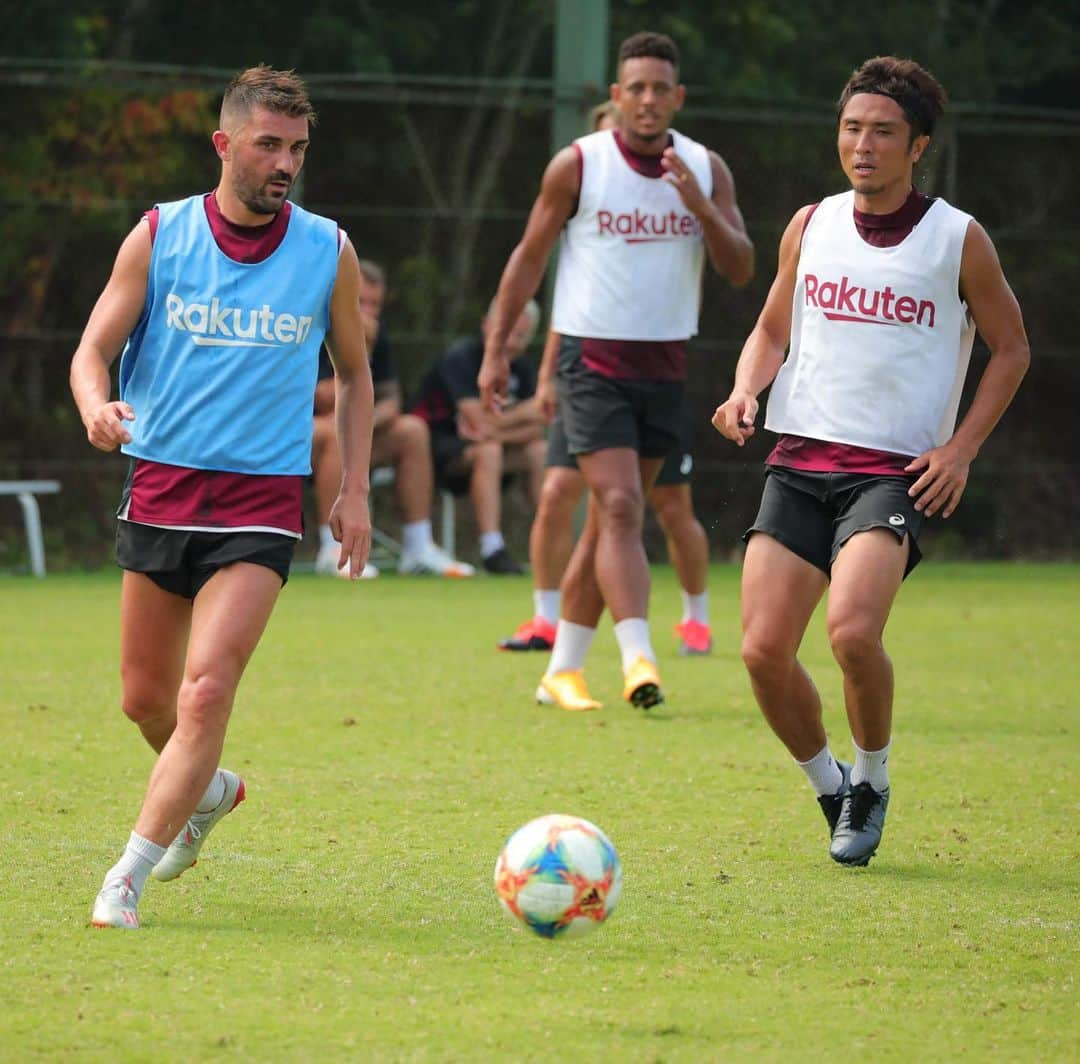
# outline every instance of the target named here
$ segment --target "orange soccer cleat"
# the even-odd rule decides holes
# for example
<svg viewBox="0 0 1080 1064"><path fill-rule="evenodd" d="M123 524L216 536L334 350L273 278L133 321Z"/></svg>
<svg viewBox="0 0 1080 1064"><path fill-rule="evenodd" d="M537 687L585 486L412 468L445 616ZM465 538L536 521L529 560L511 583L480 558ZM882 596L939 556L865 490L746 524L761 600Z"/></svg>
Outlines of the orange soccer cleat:
<svg viewBox="0 0 1080 1064"><path fill-rule="evenodd" d="M674 631L680 641L679 654L684 656L707 655L711 653L712 647L711 631L710 626L692 619L688 619L675 626Z"/></svg>
<svg viewBox="0 0 1080 1064"><path fill-rule="evenodd" d="M586 687L583 670L577 669L545 674L542 678L536 692L536 699L539 704L556 705L565 710L575 712L597 710L602 708L602 704L591 697Z"/></svg>
<svg viewBox="0 0 1080 1064"><path fill-rule="evenodd" d="M498 644L498 649L509 651L550 651L554 643L556 632L555 626L542 617L538 616L522 623L512 636L502 640Z"/></svg>
<svg viewBox="0 0 1080 1064"><path fill-rule="evenodd" d="M641 653L625 671L625 684L622 697L637 708L648 709L664 701L657 666Z"/></svg>

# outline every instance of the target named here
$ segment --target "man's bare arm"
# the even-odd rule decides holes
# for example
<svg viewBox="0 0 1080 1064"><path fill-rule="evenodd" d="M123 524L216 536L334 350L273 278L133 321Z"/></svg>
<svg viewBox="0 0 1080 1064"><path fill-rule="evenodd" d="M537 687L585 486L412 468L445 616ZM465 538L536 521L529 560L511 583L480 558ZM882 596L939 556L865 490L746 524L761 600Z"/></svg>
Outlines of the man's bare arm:
<svg viewBox="0 0 1080 1064"><path fill-rule="evenodd" d="M712 197L706 197L695 175L673 148L667 148L663 154L661 164L666 172L665 177L677 191L683 203L695 216L701 225L706 248L713 268L736 287L744 285L752 278L754 267L754 250L736 201L734 180L728 167L715 152L709 152L712 181Z"/></svg>
<svg viewBox="0 0 1080 1064"><path fill-rule="evenodd" d="M981 378L970 407L948 442L919 456L907 467L907 471L920 474L908 493L917 499L915 507L931 516L940 509L944 519L952 515L959 503L966 486L971 462L1010 403L1030 363L1030 350L1019 305L1004 275L994 246L982 226L972 219L965 237L960 270L960 288L980 334L990 349L990 358Z"/></svg>
<svg viewBox="0 0 1080 1064"><path fill-rule="evenodd" d="M735 379L730 396L714 413L712 424L722 435L741 446L753 435L758 408L757 396L773 381L783 362L790 338L792 301L796 280L802 234L807 215L811 208L807 206L800 209L789 222L781 239L777 273L758 319L742 350L736 369Z"/></svg>
<svg viewBox="0 0 1080 1064"><path fill-rule="evenodd" d="M334 535L341 543L339 567L349 562L351 578L357 579L367 559L371 543L371 525L368 504L370 462L374 399L363 321L358 301L360 273L357 257L351 242L347 241L341 252L330 308L330 329L325 340L335 369L335 418L342 465L342 482L338 497L332 507L329 522Z"/></svg>
<svg viewBox="0 0 1080 1064"><path fill-rule="evenodd" d="M110 368L137 324L144 308L151 251L149 223L143 218L130 232L119 249L110 278L93 309L72 360L70 371L70 386L90 443L99 450L110 451L131 440L131 436L122 422L134 420L136 413L126 402L110 401L111 388Z"/></svg>
<svg viewBox="0 0 1080 1064"><path fill-rule="evenodd" d="M532 207L523 237L511 254L502 275L494 304L489 314L484 356L478 379L481 400L487 409L494 411L505 398L509 377L509 360L504 352L507 338L529 299L535 294L542 279L553 245L574 208L579 192L577 150L568 146L556 154L546 169L539 194Z"/></svg>

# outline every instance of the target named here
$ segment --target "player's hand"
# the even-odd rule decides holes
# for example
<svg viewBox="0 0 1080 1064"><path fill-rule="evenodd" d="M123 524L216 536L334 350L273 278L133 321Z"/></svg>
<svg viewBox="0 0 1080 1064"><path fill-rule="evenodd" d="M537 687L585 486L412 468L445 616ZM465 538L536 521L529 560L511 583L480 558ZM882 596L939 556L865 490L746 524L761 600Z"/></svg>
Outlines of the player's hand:
<svg viewBox="0 0 1080 1064"><path fill-rule="evenodd" d="M665 172L663 179L669 182L676 190L687 209L696 215L707 209L710 202L704 194L696 177L673 148L667 147L661 157L661 165Z"/></svg>
<svg viewBox="0 0 1080 1064"><path fill-rule="evenodd" d="M485 409L494 414L498 414L506 401L509 384L509 362L505 355L496 353L492 354L485 353L478 377L478 387L481 401Z"/></svg>
<svg viewBox="0 0 1080 1064"><path fill-rule="evenodd" d="M949 444L922 453L905 467L905 473L922 473L910 488L908 494L917 500L913 507L930 518L941 509L943 519L948 518L954 512L960 501L968 480L971 458Z"/></svg>
<svg viewBox="0 0 1080 1064"><path fill-rule="evenodd" d="M86 423L88 440L95 448L107 452L111 452L121 445L131 442L132 436L124 424L125 421L135 421L136 415L132 407L127 402L113 401L104 404L97 409Z"/></svg>
<svg viewBox="0 0 1080 1064"><path fill-rule="evenodd" d="M554 378L540 380L537 385L535 396L537 410L545 424L551 424L556 415L558 402L557 390Z"/></svg>
<svg viewBox="0 0 1080 1064"><path fill-rule="evenodd" d="M499 431L492 417L473 400L463 403L458 409L455 420L456 430L459 437L470 442L484 442L496 438Z"/></svg>
<svg viewBox="0 0 1080 1064"><path fill-rule="evenodd" d="M339 495L332 508L329 521L333 536L341 545L337 564L338 570L348 564L350 579L358 579L368 559L372 541L372 530L367 492L361 494Z"/></svg>
<svg viewBox="0 0 1080 1064"><path fill-rule="evenodd" d="M758 412L759 404L754 396L743 393L733 393L730 397L716 409L711 422L714 428L726 438L734 442L741 447L755 432L754 422Z"/></svg>

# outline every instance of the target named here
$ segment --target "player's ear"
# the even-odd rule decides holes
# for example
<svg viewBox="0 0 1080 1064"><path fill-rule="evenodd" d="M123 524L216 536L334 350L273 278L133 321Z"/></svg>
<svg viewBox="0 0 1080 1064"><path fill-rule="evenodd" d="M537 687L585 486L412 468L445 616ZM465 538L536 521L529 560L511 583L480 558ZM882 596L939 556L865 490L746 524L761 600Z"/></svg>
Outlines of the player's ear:
<svg viewBox="0 0 1080 1064"><path fill-rule="evenodd" d="M218 155L223 161L228 159L229 155L230 141L229 135L225 131L218 129L212 135L212 142Z"/></svg>
<svg viewBox="0 0 1080 1064"><path fill-rule="evenodd" d="M676 86L675 96L676 104L675 109L676 111L681 110L685 102L686 88L682 83Z"/></svg>
<svg viewBox="0 0 1080 1064"><path fill-rule="evenodd" d="M913 163L917 163L928 148L930 141L930 136L923 134L915 138L912 145L912 159Z"/></svg>

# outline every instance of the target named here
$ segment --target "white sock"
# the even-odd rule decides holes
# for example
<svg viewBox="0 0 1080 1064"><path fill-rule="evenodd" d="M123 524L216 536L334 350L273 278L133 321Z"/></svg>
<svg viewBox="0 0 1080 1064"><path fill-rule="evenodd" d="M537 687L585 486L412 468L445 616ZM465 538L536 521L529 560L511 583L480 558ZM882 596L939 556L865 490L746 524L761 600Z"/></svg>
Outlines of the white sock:
<svg viewBox="0 0 1080 1064"><path fill-rule="evenodd" d="M560 619L557 624L556 635L546 674L551 674L568 670L575 670L583 668L586 657L596 633L596 629Z"/></svg>
<svg viewBox="0 0 1080 1064"><path fill-rule="evenodd" d="M121 859L106 873L105 881L129 877L132 889L137 896L141 894L150 871L164 855L167 848L156 844L132 831Z"/></svg>
<svg viewBox="0 0 1080 1064"><path fill-rule="evenodd" d="M328 551L335 547L337 543L334 538L329 524L319 524L319 535L320 549Z"/></svg>
<svg viewBox="0 0 1080 1064"><path fill-rule="evenodd" d="M874 751L864 751L855 743L855 760L851 775L852 786L867 780L875 791L882 793L889 789L889 778L887 768L887 761L891 746L891 742L880 750Z"/></svg>
<svg viewBox="0 0 1080 1064"><path fill-rule="evenodd" d="M655 665L656 659L651 643L648 622L645 618L628 618L615 624L614 631L622 655L622 665L624 672L640 656L644 656Z"/></svg>
<svg viewBox="0 0 1080 1064"><path fill-rule="evenodd" d="M840 789L843 781L842 772L830 750L827 743L818 754L808 761L804 762L796 762L805 773L818 796L836 795Z"/></svg>
<svg viewBox="0 0 1080 1064"><path fill-rule="evenodd" d="M225 796L225 781L222 771L216 770L206 791L196 806L196 812L204 813L213 811L220 805Z"/></svg>
<svg viewBox="0 0 1080 1064"><path fill-rule="evenodd" d="M681 592L683 607L682 622L692 620L704 625L708 625L708 591L697 594L689 594L684 588Z"/></svg>
<svg viewBox="0 0 1080 1064"><path fill-rule="evenodd" d="M533 591L534 605L534 615L542 618L551 624L557 624L561 607L561 590L543 590L537 589Z"/></svg>
<svg viewBox="0 0 1080 1064"><path fill-rule="evenodd" d="M480 550L483 558L487 558L505 547L505 542L501 531L497 531L485 532L480 535Z"/></svg>
<svg viewBox="0 0 1080 1064"><path fill-rule="evenodd" d="M430 518L418 521L402 524L402 542L404 552L418 554L423 552L433 541L432 527Z"/></svg>

